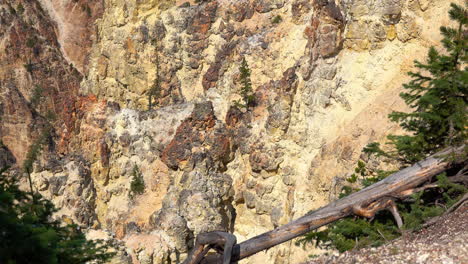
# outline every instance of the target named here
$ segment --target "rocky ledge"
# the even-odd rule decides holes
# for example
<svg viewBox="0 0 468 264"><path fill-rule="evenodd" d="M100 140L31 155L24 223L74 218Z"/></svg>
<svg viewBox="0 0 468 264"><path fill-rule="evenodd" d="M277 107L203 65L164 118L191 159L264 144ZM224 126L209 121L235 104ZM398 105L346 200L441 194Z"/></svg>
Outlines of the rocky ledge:
<svg viewBox="0 0 468 264"><path fill-rule="evenodd" d="M404 264L408 263L425 264L447 264L468 263L468 233L466 229L468 225L468 206L465 202L465 206L461 207L457 211L445 216L434 224L417 232L404 235L403 237L378 248L368 248L333 256L324 256L310 261L306 264L355 263L368 264Z"/></svg>

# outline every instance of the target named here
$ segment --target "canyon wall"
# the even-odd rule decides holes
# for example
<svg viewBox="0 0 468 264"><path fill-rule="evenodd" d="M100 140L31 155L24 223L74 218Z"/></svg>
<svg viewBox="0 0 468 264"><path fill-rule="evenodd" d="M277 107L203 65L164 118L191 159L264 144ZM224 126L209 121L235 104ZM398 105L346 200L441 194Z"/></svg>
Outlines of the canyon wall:
<svg viewBox="0 0 468 264"><path fill-rule="evenodd" d="M0 64L2 164L23 163L29 147L49 124L53 130L42 156L35 164L33 175L35 187L60 208L57 216L87 228L91 237L114 239L119 246L113 263L177 263L184 259L198 233L215 230L233 232L242 241L286 223L335 199L343 181L353 169L358 159L365 159L360 150L369 142L382 141L388 133L397 132L398 128L386 119L389 112L406 108L398 96L415 59L424 60L428 47L439 44L439 26L449 24L448 14L449 2L441 0L216 0L195 1L153 0L128 1L120 0L37 0L30 1L6 0L0 3ZM241 263L298 263L318 249L297 247L292 241L251 257ZM239 66L244 57L250 67L255 103L249 107L237 107L235 101L242 99ZM145 181L145 190L142 195L131 192L131 180L140 175Z"/></svg>

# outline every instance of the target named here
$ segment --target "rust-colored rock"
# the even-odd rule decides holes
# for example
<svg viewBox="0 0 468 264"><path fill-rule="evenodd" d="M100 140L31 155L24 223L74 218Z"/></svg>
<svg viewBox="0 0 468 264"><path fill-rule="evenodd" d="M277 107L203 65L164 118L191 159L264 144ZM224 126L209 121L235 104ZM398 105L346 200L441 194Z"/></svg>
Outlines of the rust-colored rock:
<svg viewBox="0 0 468 264"><path fill-rule="evenodd" d="M230 11L235 21L240 22L244 21L245 19L249 19L253 16L254 12L254 8L252 6L249 1L235 1L231 6L232 11Z"/></svg>
<svg viewBox="0 0 468 264"><path fill-rule="evenodd" d="M314 14L311 19L310 24L305 30L304 35L308 37L308 42L307 46L309 51L309 68L305 74L306 80L315 68L317 60L320 58L326 58L335 56L342 48L344 38L343 34L346 24L342 12L342 7L337 4L333 1L315 0L312 4L314 10Z"/></svg>
<svg viewBox="0 0 468 264"><path fill-rule="evenodd" d="M3 115L1 126L1 136L4 143L12 152L20 164L24 159L29 145L33 142L40 132L40 128L46 121L53 124L57 141L64 143L57 145L57 152L66 152L66 146L69 141L75 127L76 115L75 103L81 78L80 73L66 61L60 49L54 23L49 18L38 2L32 1L22 3L21 17L16 13L12 13L12 9L6 9L2 17L3 22L0 26L0 30L4 33L0 56L2 63L0 74L0 82L5 88L5 92L2 97ZM16 1L9 1L11 6L17 6ZM22 18L27 16L29 21L34 21L33 25ZM35 103L31 102L34 93L36 96Z"/></svg>
<svg viewBox="0 0 468 264"><path fill-rule="evenodd" d="M173 169L184 168L187 163L193 166L206 159L212 160L216 163L221 161L220 165L225 164L230 155L230 140L223 125L215 127L217 120L214 115L212 103L210 102L196 104L192 113L177 129L176 133L173 139L165 148L162 153L161 157L164 163L169 167Z"/></svg>
<svg viewBox="0 0 468 264"><path fill-rule="evenodd" d="M291 7L292 17L294 22L299 23L301 18L306 14L309 12L312 7L309 0L298 0L293 2Z"/></svg>
<svg viewBox="0 0 468 264"><path fill-rule="evenodd" d="M216 55L215 60L215 62L211 65L210 66L207 71L203 77L202 84L204 89L206 90L210 88L215 87L218 80L220 76L220 70L223 64L226 60L229 57L236 47L238 43L237 41L233 41L223 45Z"/></svg>
<svg viewBox="0 0 468 264"><path fill-rule="evenodd" d="M214 22L217 9L218 5L217 1L213 1L202 5L191 19L187 28L187 34L198 34L205 35L211 27L212 23Z"/></svg>

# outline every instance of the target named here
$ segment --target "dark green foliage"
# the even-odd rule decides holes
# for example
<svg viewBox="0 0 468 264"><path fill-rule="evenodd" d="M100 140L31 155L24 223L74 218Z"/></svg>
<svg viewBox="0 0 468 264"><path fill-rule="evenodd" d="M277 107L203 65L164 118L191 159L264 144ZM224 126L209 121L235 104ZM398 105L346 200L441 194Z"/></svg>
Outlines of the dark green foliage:
<svg viewBox="0 0 468 264"><path fill-rule="evenodd" d="M444 173L437 176L437 182L440 187L441 188L447 190L446 192L442 193L444 201L444 204L448 207L449 207L456 203L458 199L454 199L451 197L458 197L456 198L463 196L466 192L467 194L468 190L465 186L451 182L448 179L445 173Z"/></svg>
<svg viewBox="0 0 468 264"><path fill-rule="evenodd" d="M133 169L132 177L133 177L131 182L130 189L130 194L129 192L130 197L134 197L135 195L139 195L144 193L145 187L143 176L140 171L137 165L135 165Z"/></svg>
<svg viewBox="0 0 468 264"><path fill-rule="evenodd" d="M57 117L54 111L50 109L48 110L47 111L44 117L45 117L45 119L49 122L54 122L57 118Z"/></svg>
<svg viewBox="0 0 468 264"><path fill-rule="evenodd" d="M23 170L26 174L29 185L29 192L25 192L19 189L16 178L9 177L0 172L0 263L16 264L27 263L49 264L68 263L74 264L89 263L106 263L115 253L108 253L110 246L109 242L97 241L88 241L85 236L76 225L64 225L58 221L52 219L52 215L57 211L51 202L45 199L38 193L34 192L31 176L33 165L41 153L44 146L50 142L53 128L49 122L55 120L52 111L48 111L46 117L48 121L44 125L38 137L30 146L23 164ZM38 104L42 94L41 86L36 86L30 103L34 106Z"/></svg>
<svg viewBox="0 0 468 264"><path fill-rule="evenodd" d="M42 130L40 135L32 145L30 145L29 149L26 155L26 158L23 163L23 170L28 174L32 172L33 163L36 161L42 150L43 146L47 143L51 136L52 129L51 125L47 124L45 128Z"/></svg>
<svg viewBox="0 0 468 264"><path fill-rule="evenodd" d="M336 222L328 226L328 228L322 231L310 232L301 239L296 242L296 245L305 244L312 242L319 248L334 248L342 252L356 248L360 248L364 247L373 246L373 247L382 245L385 241L393 239L399 236L398 228L394 224L391 215L386 212L380 212L376 220L370 222L364 219L358 218L347 218Z"/></svg>
<svg viewBox="0 0 468 264"><path fill-rule="evenodd" d="M22 15L24 11L24 7L23 7L22 3L19 3L17 7L17 13L20 15Z"/></svg>
<svg viewBox="0 0 468 264"><path fill-rule="evenodd" d="M85 4L83 4L82 3L81 8L84 13L85 11L87 15L89 17L91 17L92 13L91 9L90 9L89 5Z"/></svg>
<svg viewBox="0 0 468 264"><path fill-rule="evenodd" d="M454 204L461 196L468 192L468 189L462 185L450 182L444 172L436 177L438 188L432 189L417 193L412 196L412 203L399 203L399 209L404 220L404 229L411 230L419 230L427 219L428 219L442 214L446 208L448 208Z"/></svg>
<svg viewBox="0 0 468 264"><path fill-rule="evenodd" d="M443 38L442 43L445 49L445 53L439 53L434 47L429 50L427 62L423 64L415 60L415 66L421 71L408 73L412 80L404 85L405 91L400 95L408 105L415 110L409 113L399 112L394 112L389 115L391 121L396 122L409 133L405 135L392 135L388 136L391 149L387 151L382 150L379 144L374 142L365 147L363 151L368 154L383 157L390 161L397 162L403 167L421 160L430 155L444 148L452 146L458 146L467 142L468 113L467 62L466 27L468 23L468 11L460 6L451 3L450 18L459 23L457 28L440 27ZM336 248L341 252L355 248L370 246L377 246L400 235L400 231L394 223L392 215L388 212L379 212L371 222L357 217L347 217L329 225L326 230L310 232L297 243L307 243L312 242L319 246ZM418 230L427 219L441 214L467 192L467 187L450 182L445 174L437 175L437 188L432 188L416 193L409 199L397 202L398 209L403 220L403 230ZM347 179L348 185L343 186L340 198L378 182L392 173L391 171L369 171L363 162L359 161L354 173ZM466 159L466 153L461 155Z"/></svg>
<svg viewBox="0 0 468 264"><path fill-rule="evenodd" d="M307 234L302 238L296 242L297 245L310 243L314 243L316 247L333 248L341 252L370 246L373 247L379 246L390 240L394 239L400 236L401 232L397 227L391 214L387 211L382 211L376 214L375 218L371 221L358 217L351 216L339 220L327 226L326 230L320 231L314 231ZM428 190L419 192L413 195L411 200L399 202L397 204L404 223L403 230L416 230L420 229L425 221L443 213L445 208L450 206L456 202L459 197L466 193L468 189L461 185L450 182L443 173L437 177L438 188ZM374 172L367 169L362 161L359 161L358 165L355 169L357 174L353 174L346 180L350 183L359 183L360 186L367 187L394 173L390 171L378 171ZM350 186L344 186L340 195L341 198L361 189Z"/></svg>
<svg viewBox="0 0 468 264"><path fill-rule="evenodd" d="M179 7L184 8L186 8L190 7L190 2L184 2L184 3L179 6Z"/></svg>
<svg viewBox="0 0 468 264"><path fill-rule="evenodd" d="M363 161L359 160L356 168L354 173L345 180L351 184L358 185L363 187L367 187L377 182L394 173L394 171L385 171L381 170L373 171L368 169ZM352 193L360 190L361 189L348 185L344 185L338 198L342 198Z"/></svg>
<svg viewBox="0 0 468 264"><path fill-rule="evenodd" d="M425 192L420 192L413 195L412 198L415 201L406 205L401 203L399 205L399 210L404 221L403 229L408 230L419 230L427 219L440 215L445 211L442 207L434 206L427 206L427 202L422 198L428 194Z"/></svg>
<svg viewBox="0 0 468 264"><path fill-rule="evenodd" d="M296 243L301 244L314 243L316 247L334 248L342 252L356 248L372 246L380 246L386 241L399 237L400 233L394 222L392 215L388 212L379 212L373 221L368 221L362 218L351 216L337 221L331 224L323 231L314 231L307 234ZM359 161L354 173L345 180L350 184L367 187L381 180L393 172L373 171L368 169L363 161ZM360 190L361 188L346 185L341 189L340 199L352 193Z"/></svg>
<svg viewBox="0 0 468 264"><path fill-rule="evenodd" d="M159 74L159 66L158 39L156 38L152 40L152 42L155 46L156 62L156 77L153 84L148 93L148 110L151 110L153 107L154 99L161 96L161 92L162 92Z"/></svg>
<svg viewBox="0 0 468 264"><path fill-rule="evenodd" d="M360 176L364 177L367 176L368 173L366 169L365 164L363 161L359 160L356 168L355 169L355 173L354 173L349 177L351 178L346 179L347 181L351 183L355 183L357 181L357 177Z"/></svg>
<svg viewBox="0 0 468 264"><path fill-rule="evenodd" d="M278 23L282 22L282 17L279 15L275 16L272 20L272 23L275 24L280 24Z"/></svg>
<svg viewBox="0 0 468 264"><path fill-rule="evenodd" d="M152 109L153 105L153 102L154 98L160 97L161 92L161 88L160 83L159 76L157 76L152 86L149 91L148 96L149 104L148 106L149 110Z"/></svg>
<svg viewBox="0 0 468 264"><path fill-rule="evenodd" d="M32 48L36 45L37 41L38 40L34 37L30 37L32 38L28 38L26 42L26 46L30 48Z"/></svg>
<svg viewBox="0 0 468 264"><path fill-rule="evenodd" d="M244 103L239 103L241 102L237 101L234 102L237 107L240 107L247 108L254 105L255 101L255 97L253 92L251 80L251 72L245 58L243 58L241 64L239 68L240 75L241 89L241 94L243 102Z"/></svg>
<svg viewBox="0 0 468 264"><path fill-rule="evenodd" d="M35 87L33 91L32 95L30 99L30 103L33 108L37 107L40 103L40 101L43 95L44 90L43 89L40 85L35 85Z"/></svg>
<svg viewBox="0 0 468 264"><path fill-rule="evenodd" d="M46 200L39 194L34 191L31 176L33 165L41 153L44 147L50 141L53 128L50 123L46 123L37 139L30 146L23 164L23 169L26 174L30 189L29 193L19 190L15 179L9 178L0 173L0 263L74 263L78 264L90 261L94 263L105 263L113 254L107 252L109 244L98 241L88 241L76 225L63 226L60 222L51 220L51 216L56 210L50 201ZM32 99L32 104L37 104L42 92L38 85ZM51 115L47 114L48 121L53 121Z"/></svg>
<svg viewBox="0 0 468 264"><path fill-rule="evenodd" d="M26 158L23 163L23 170L28 174L32 173L32 168L33 164L39 156L43 148L43 146L47 144L51 139L53 127L51 122L55 121L56 117L54 112L49 109L44 116L47 122L42 129L37 139L30 146L26 155ZM43 97L44 90L40 85L36 85L33 91L32 95L30 99L30 103L33 108L35 108L40 104Z"/></svg>
<svg viewBox="0 0 468 264"><path fill-rule="evenodd" d="M372 185L380 181L390 175L394 173L396 171L389 171L379 170L374 173L374 174L367 177L363 178L361 183L363 187L367 187Z"/></svg>
<svg viewBox="0 0 468 264"><path fill-rule="evenodd" d="M53 128L49 122L51 122L54 120L48 114L53 112L49 110L46 117L47 122L42 129L40 134L36 140L30 145L27 153L26 158L23 162L23 170L26 174L29 185L31 196L34 204L35 198L33 186L31 177L31 173L33 170L33 164L38 158L44 146L45 145L50 142ZM33 108L37 106L42 95L42 88L37 84L31 98L31 105Z"/></svg>
<svg viewBox="0 0 468 264"><path fill-rule="evenodd" d="M64 226L58 221L51 220L51 216L56 210L50 201L44 199L41 195L36 193L33 198L31 194L21 191L18 187L16 180L1 173L0 174L0 263L19 264L25 263L52 264L58 263L62 264L79 264L94 261L93 263L104 263L115 254L107 252L110 246L107 242L99 241L90 241L86 240L85 236L76 225L70 225Z"/></svg>
<svg viewBox="0 0 468 264"><path fill-rule="evenodd" d="M381 149L380 144L381 143L375 142L371 142L373 143L369 143L366 147L363 148L363 152L368 154L372 154L378 156L389 158L391 158L390 154L389 154Z"/></svg>
<svg viewBox="0 0 468 264"><path fill-rule="evenodd" d="M15 9L10 5L9 6L9 10L11 14L16 15L17 13Z"/></svg>
<svg viewBox="0 0 468 264"><path fill-rule="evenodd" d="M428 58L426 64L415 60L415 66L420 71L407 73L413 79L408 83L403 85L406 91L399 95L415 110L411 113L397 112L390 113L389 117L393 122L397 122L404 129L410 133L409 135L392 135L388 137L389 143L393 149L387 152L383 151L377 143L373 143L366 148L367 152L387 157L408 164L412 164L445 147L459 145L468 139L467 129L468 123L467 109L468 101L468 74L466 66L468 59L466 52L468 48L466 31L468 13L466 9L455 4L451 4L451 9L449 13L451 19L458 23L456 28L444 27L439 28L443 37L442 43L445 50L442 54L432 46L428 53Z"/></svg>
<svg viewBox="0 0 468 264"><path fill-rule="evenodd" d="M33 69L34 69L34 65L32 63L28 63L23 65L27 71L27 72L32 73Z"/></svg>
<svg viewBox="0 0 468 264"><path fill-rule="evenodd" d="M92 16L92 12L90 7L88 6L90 5L86 5L86 10L85 8L87 16L90 17Z"/></svg>

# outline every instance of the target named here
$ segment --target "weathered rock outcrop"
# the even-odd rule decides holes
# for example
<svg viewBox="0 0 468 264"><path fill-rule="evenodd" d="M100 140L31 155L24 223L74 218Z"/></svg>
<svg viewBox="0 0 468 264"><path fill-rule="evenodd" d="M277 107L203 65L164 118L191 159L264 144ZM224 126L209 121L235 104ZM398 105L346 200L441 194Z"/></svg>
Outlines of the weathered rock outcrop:
<svg viewBox="0 0 468 264"><path fill-rule="evenodd" d="M1 68L0 72L1 102L2 108L0 130L2 141L11 151L20 165L24 160L29 144L35 140L46 122L52 123L55 130L55 146L49 146L56 151L62 153L67 151L69 140L73 134L77 115L75 106L82 77L78 71L65 60L60 50L60 45L57 40L54 23L37 1L3 1L0 5L1 14L0 25L1 30L0 54Z"/></svg>
<svg viewBox="0 0 468 264"><path fill-rule="evenodd" d="M0 154L0 164L23 163L28 148L47 124L52 124L53 132L40 160L36 162L33 177L36 188L59 206L58 216L88 228L92 237L106 236L122 243L121 254L116 263L171 263L183 260L199 232L218 230L234 232L240 241L290 221L328 202L361 155L361 148L369 142L382 140L386 134L397 129L385 119L390 111L404 107L397 96L415 59L423 58L428 47L437 43L440 37L435 29L447 22L448 2L439 0L391 0L375 1L353 0L244 0L240 1L212 0L205 1L149 0L136 1L110 0L98 1L9 0L0 3L0 72L1 114L0 135L3 143ZM314 249L303 250L289 242L247 259L242 263L294 263L305 260ZM246 109L233 102L242 98L239 66L243 58L249 63L256 103ZM141 174L145 183L145 192L139 195L132 194L131 183L136 174Z"/></svg>
<svg viewBox="0 0 468 264"><path fill-rule="evenodd" d="M55 205L60 209L56 214L67 221L71 221L84 226L94 227L98 226L95 210L96 193L87 162L81 157L69 156L65 158L59 159L55 157L50 157L42 168L35 169L40 172L32 174L32 178L38 190L48 199L53 200Z"/></svg>

